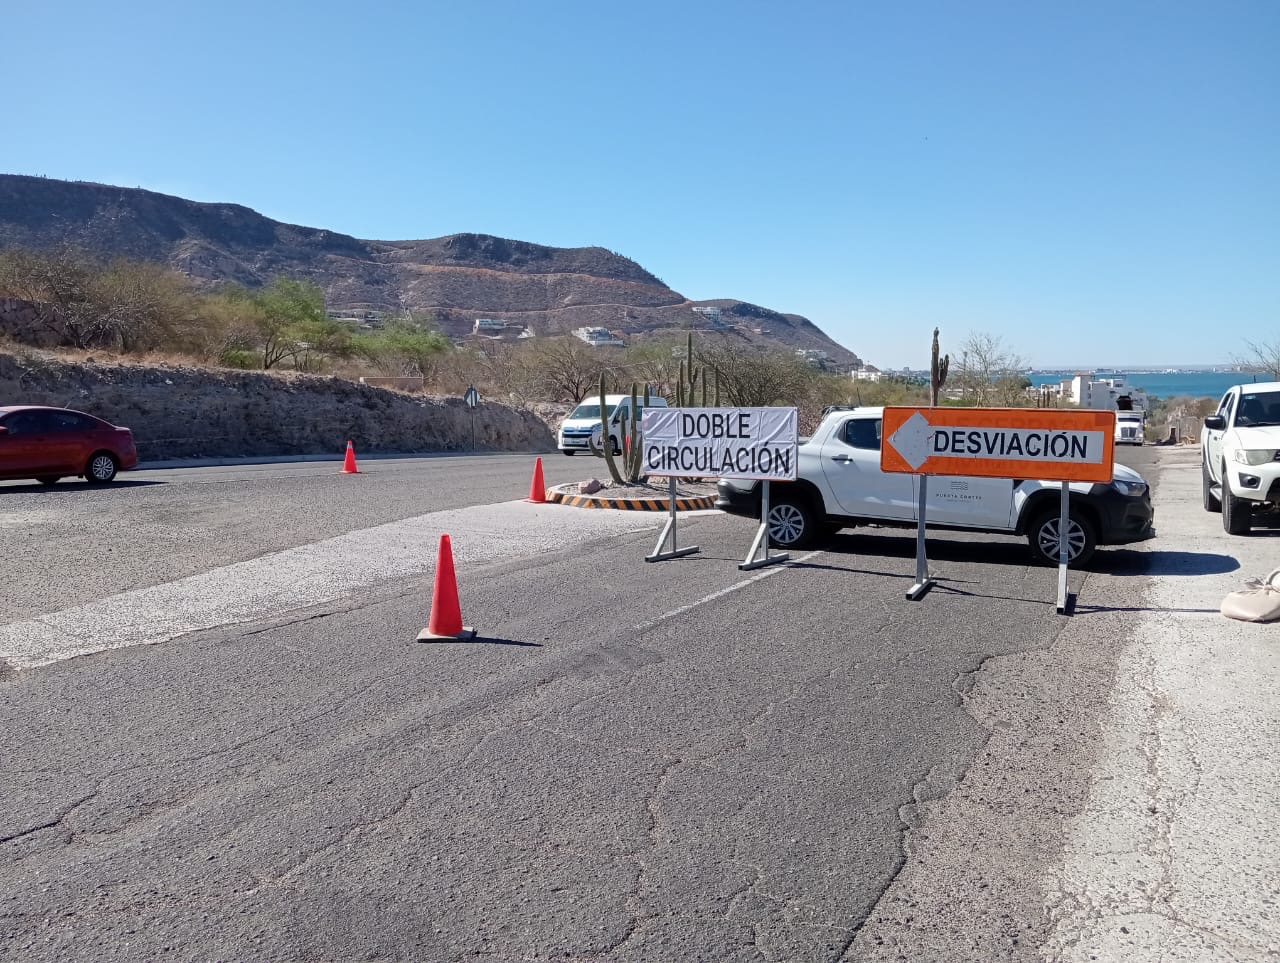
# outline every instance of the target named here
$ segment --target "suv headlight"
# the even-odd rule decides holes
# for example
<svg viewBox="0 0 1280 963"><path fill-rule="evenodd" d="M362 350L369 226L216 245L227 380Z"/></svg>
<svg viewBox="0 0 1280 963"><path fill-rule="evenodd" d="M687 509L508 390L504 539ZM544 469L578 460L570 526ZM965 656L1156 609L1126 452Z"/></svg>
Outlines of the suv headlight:
<svg viewBox="0 0 1280 963"><path fill-rule="evenodd" d="M1118 479L1114 479L1111 484L1120 494L1131 497L1139 497L1145 493L1148 487L1146 483L1142 482L1132 482Z"/></svg>
<svg viewBox="0 0 1280 963"><path fill-rule="evenodd" d="M1252 466L1261 465L1276 459L1277 449L1235 449L1232 457L1238 462Z"/></svg>

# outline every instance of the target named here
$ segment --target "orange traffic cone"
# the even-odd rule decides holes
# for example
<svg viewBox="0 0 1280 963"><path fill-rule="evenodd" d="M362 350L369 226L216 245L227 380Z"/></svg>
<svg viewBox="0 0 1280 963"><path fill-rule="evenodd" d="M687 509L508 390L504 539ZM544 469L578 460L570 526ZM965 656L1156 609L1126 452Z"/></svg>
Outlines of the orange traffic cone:
<svg viewBox="0 0 1280 963"><path fill-rule="evenodd" d="M357 467L354 449L352 441L348 439L344 462L344 466L341 473L350 474L360 473Z"/></svg>
<svg viewBox="0 0 1280 963"><path fill-rule="evenodd" d="M449 534L445 534L440 537L431 607L428 626L419 633L416 640L420 642L438 640L466 640L475 637L476 633L473 628L463 626Z"/></svg>
<svg viewBox="0 0 1280 963"><path fill-rule="evenodd" d="M544 482L542 461L539 456L536 460L531 484L529 496L525 501L536 503L546 503L546 491Z"/></svg>

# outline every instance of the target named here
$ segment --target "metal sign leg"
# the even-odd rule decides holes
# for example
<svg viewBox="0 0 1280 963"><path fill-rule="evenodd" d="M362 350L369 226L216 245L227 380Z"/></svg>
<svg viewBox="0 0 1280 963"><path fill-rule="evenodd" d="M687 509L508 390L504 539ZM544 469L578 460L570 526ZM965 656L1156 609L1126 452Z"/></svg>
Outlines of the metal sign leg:
<svg viewBox="0 0 1280 963"><path fill-rule="evenodd" d="M771 554L768 535L768 519L770 508L770 482L765 479L762 483L761 510L761 522L745 561L738 566L740 570L750 570L790 560L789 554Z"/></svg>
<svg viewBox="0 0 1280 963"><path fill-rule="evenodd" d="M671 476L669 480L669 515L652 554L645 557L645 562L654 562L687 556L701 551L698 546L692 546L680 549L677 544L677 527L676 482L675 476ZM670 538L670 548L667 552L663 550Z"/></svg>
<svg viewBox="0 0 1280 963"><path fill-rule="evenodd" d="M913 601L921 599L936 582L929 574L926 551L926 531L927 475L919 475L918 522L916 545L916 567L915 582L907 591L906 598Z"/></svg>
<svg viewBox="0 0 1280 963"><path fill-rule="evenodd" d="M1059 552L1058 583L1056 609L1058 614L1070 614L1072 598L1068 596L1069 504L1069 484L1063 481L1061 491L1059 528Z"/></svg>

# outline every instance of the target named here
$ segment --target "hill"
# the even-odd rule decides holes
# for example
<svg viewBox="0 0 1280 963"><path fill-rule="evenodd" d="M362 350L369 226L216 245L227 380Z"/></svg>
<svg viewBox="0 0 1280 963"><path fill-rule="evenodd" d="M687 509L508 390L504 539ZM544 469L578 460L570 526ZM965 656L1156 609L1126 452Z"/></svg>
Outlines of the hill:
<svg viewBox="0 0 1280 963"><path fill-rule="evenodd" d="M430 240L372 241L322 229L285 224L236 204L197 202L145 190L0 173L0 245L46 249L69 243L103 259L120 256L163 263L209 285L226 280L257 287L277 274L313 281L325 291L329 308L341 311L410 310L435 313L443 329L454 338L469 334L477 317L493 317L523 324L539 335L565 333L583 326L600 326L632 338L702 327L766 346L823 351L842 366L860 362L855 354L832 340L808 319L733 300L692 302L631 260L600 247L559 248L479 234L457 234Z"/></svg>

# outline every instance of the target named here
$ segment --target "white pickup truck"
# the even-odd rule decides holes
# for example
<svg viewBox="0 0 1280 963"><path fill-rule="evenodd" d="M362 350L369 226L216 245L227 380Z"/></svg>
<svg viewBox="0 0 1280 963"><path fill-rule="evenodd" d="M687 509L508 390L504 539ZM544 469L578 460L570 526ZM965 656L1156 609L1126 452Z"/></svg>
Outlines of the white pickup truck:
<svg viewBox="0 0 1280 963"><path fill-rule="evenodd" d="M830 411L810 438L799 446L797 481L771 483L769 523L770 542L778 547L803 548L843 528L864 524L914 526L917 520L918 476L880 471L882 407ZM988 532L1026 536L1036 562L1058 565L1061 483L1020 479L932 476L927 487L926 524L931 528ZM1136 471L1117 464L1110 484L1070 483L1068 557L1072 566L1087 564L1097 545L1129 543L1153 537L1153 510L1148 485ZM760 482L721 479L716 506L729 513L760 517Z"/></svg>
<svg viewBox="0 0 1280 963"><path fill-rule="evenodd" d="M1203 493L1204 509L1222 513L1224 529L1231 535L1249 534L1256 514L1267 508L1280 509L1280 382L1234 385L1224 395L1216 413L1205 418L1201 434Z"/></svg>

